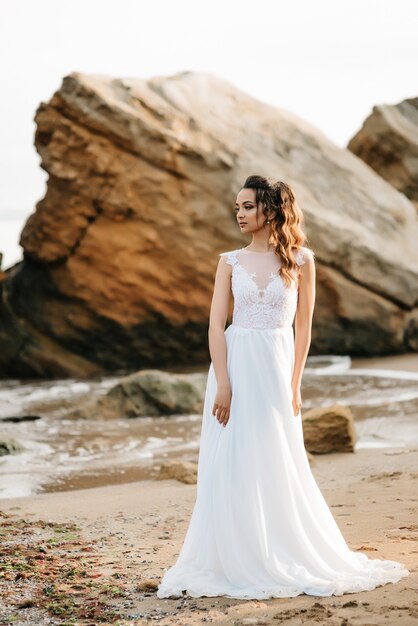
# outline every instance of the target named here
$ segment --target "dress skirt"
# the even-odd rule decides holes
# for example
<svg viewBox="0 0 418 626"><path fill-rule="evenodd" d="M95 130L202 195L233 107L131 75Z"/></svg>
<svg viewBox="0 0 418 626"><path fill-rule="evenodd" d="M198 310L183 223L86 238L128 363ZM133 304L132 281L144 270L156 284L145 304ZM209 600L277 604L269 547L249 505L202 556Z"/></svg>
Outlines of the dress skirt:
<svg viewBox="0 0 418 626"><path fill-rule="evenodd" d="M190 597L221 596L244 599L261 599L296 596L304 593L315 596L328 596L370 590L389 582L394 583L410 573L403 564L391 560L369 559L366 554L350 550L313 476L304 445L301 412L295 417L292 405L291 381L294 363L294 336L292 326L269 329L244 328L231 324L225 331L227 347L227 365L232 391L230 417L226 426L221 425L212 414L217 385L212 362L209 368L204 404L198 464L197 495L187 532L176 563L165 572L157 591L158 598L180 597L184 590Z"/></svg>

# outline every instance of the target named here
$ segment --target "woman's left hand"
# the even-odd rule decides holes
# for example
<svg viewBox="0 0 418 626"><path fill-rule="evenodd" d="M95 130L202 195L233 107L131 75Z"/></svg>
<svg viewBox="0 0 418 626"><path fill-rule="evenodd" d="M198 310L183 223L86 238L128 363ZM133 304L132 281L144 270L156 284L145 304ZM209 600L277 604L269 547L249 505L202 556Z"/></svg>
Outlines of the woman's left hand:
<svg viewBox="0 0 418 626"><path fill-rule="evenodd" d="M298 415L302 405L301 394L300 389L300 385L292 385L292 404L294 412L294 416Z"/></svg>

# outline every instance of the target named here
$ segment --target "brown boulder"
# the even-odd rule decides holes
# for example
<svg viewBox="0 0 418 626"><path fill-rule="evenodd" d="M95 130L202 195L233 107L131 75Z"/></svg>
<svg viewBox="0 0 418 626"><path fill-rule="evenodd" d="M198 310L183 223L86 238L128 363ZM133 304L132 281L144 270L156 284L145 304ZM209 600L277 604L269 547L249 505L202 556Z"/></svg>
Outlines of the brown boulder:
<svg viewBox="0 0 418 626"><path fill-rule="evenodd" d="M46 194L27 221L21 236L25 259L7 271L7 278L0 283L0 375L22 377L92 376L107 373L125 373L145 368L189 367L209 362L207 334L212 287L219 252L246 245L236 225L233 206L237 191L251 172L280 177L294 186L305 215L309 244L317 253L318 299L313 324L311 353L349 351L353 355L373 355L418 349L417 287L418 283L418 223L413 204L350 152L336 147L325 136L292 114L260 102L212 75L186 72L170 77L156 77L147 81L70 74L48 103L42 103L37 111L35 143L49 177Z"/></svg>
<svg viewBox="0 0 418 626"><path fill-rule="evenodd" d="M177 460L170 460L161 464L159 473L156 478L158 480L163 480L174 479L187 484L197 484L197 472L198 466L197 462Z"/></svg>
<svg viewBox="0 0 418 626"><path fill-rule="evenodd" d="M411 98L394 105L384 105L374 106L372 112L365 120L362 127L349 142L347 147L370 166L381 176L396 188L410 198L418 210L418 98Z"/></svg>
<svg viewBox="0 0 418 626"><path fill-rule="evenodd" d="M356 435L353 417L349 407L336 404L328 407L321 407L310 410L302 414L302 419L304 440L306 449L313 453L321 454L333 452L354 452L354 448L356 440Z"/></svg>

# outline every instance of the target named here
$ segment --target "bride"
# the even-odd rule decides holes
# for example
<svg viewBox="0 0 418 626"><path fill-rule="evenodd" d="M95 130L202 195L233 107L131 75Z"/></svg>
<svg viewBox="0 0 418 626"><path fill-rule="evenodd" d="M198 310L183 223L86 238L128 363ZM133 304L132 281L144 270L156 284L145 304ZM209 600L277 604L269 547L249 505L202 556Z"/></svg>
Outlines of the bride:
<svg viewBox="0 0 418 626"><path fill-rule="evenodd" d="M211 358L205 394L199 453L196 500L185 538L176 562L165 573L157 589L158 598L188 596L223 596L246 599L292 597L302 594L326 596L365 591L390 582L395 583L410 573L403 564L391 560L369 559L367 555L349 548L312 474L304 445L301 412L301 380L310 345L316 281L315 256L312 250L304 245L303 216L292 189L286 183L261 176L249 176L237 195L234 211L241 232L252 237L249 245L220 254L211 305L208 337ZM234 301L232 322L225 330L231 293Z"/></svg>

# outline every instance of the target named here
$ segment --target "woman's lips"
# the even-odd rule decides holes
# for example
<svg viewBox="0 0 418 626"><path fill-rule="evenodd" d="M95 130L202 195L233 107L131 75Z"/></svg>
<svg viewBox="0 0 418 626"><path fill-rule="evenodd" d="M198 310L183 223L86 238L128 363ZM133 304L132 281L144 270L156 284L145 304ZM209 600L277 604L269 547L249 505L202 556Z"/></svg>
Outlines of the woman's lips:
<svg viewBox="0 0 418 626"><path fill-rule="evenodd" d="M238 225L243 226L247 224L247 223L242 222Z"/></svg>

